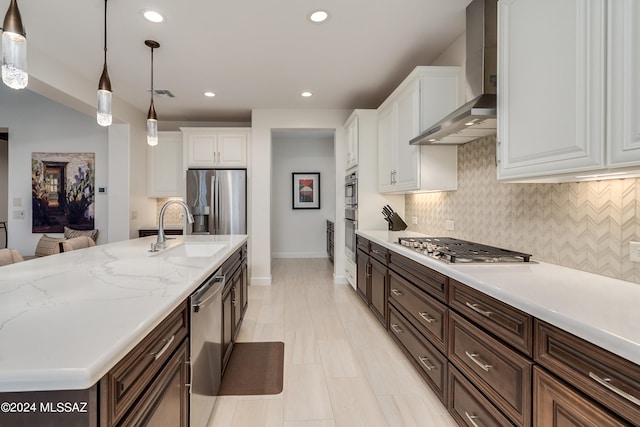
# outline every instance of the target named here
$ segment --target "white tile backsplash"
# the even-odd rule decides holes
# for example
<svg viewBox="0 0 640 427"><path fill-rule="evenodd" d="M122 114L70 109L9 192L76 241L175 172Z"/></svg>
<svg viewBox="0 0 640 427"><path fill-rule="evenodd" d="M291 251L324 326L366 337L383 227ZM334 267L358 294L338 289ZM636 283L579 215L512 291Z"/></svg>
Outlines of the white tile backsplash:
<svg viewBox="0 0 640 427"><path fill-rule="evenodd" d="M458 155L458 191L406 195L406 217L418 216L418 225L409 225L409 229L431 235L450 236L531 253L536 259L607 276L640 283L640 263L629 262L629 240L640 240L640 187L638 179L612 180L555 184L508 184L499 182L496 177L495 152L495 136L461 146ZM444 227L447 220L455 221L455 231L449 231Z"/></svg>

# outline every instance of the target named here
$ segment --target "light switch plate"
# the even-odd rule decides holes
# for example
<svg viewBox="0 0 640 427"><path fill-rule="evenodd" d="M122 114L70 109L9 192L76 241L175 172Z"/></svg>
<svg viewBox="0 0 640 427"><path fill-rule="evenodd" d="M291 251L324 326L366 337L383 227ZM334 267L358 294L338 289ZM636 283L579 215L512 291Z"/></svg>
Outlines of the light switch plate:
<svg viewBox="0 0 640 427"><path fill-rule="evenodd" d="M640 242L630 241L630 261L635 262L640 262Z"/></svg>
<svg viewBox="0 0 640 427"><path fill-rule="evenodd" d="M449 231L453 231L454 229L454 221L452 220L449 220L445 221L445 229Z"/></svg>
<svg viewBox="0 0 640 427"><path fill-rule="evenodd" d="M413 225L417 225L418 223L418 217L416 216L412 216L411 218L411 222Z"/></svg>

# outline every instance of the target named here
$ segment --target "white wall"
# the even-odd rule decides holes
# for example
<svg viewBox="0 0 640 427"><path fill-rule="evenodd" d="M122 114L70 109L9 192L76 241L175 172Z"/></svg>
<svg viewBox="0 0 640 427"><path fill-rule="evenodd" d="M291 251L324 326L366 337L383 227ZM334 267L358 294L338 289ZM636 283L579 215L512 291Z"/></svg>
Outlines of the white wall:
<svg viewBox="0 0 640 427"><path fill-rule="evenodd" d="M32 152L88 152L95 153L95 187L106 186L108 177L108 139L107 130L97 125L94 119L27 90L16 91L0 84L0 127L7 127L9 135L8 195L9 207L8 229L9 239L8 246L18 249L23 255L33 255L40 235L31 233L32 221L31 196L31 164ZM101 230L98 242L106 242L108 234L108 197L96 193L95 206L95 227ZM24 211L24 219L13 219L13 211ZM12 201L21 198L22 206L17 208Z"/></svg>
<svg viewBox="0 0 640 427"><path fill-rule="evenodd" d="M326 219L335 220L336 180L336 168L334 156L334 132L306 130L302 131L280 130L272 132L272 191L271 222L272 226L271 239L272 258L318 258L327 257L326 246ZM320 209L292 209L292 172L320 172Z"/></svg>
<svg viewBox="0 0 640 427"><path fill-rule="evenodd" d="M272 187L271 179L272 155L271 133L273 129L336 129L334 146L336 170L344 166L344 131L343 126L350 111L346 110L279 110L257 109L252 111L252 147L250 155L249 222L249 254L250 276L252 284L271 284L271 209ZM344 248L340 245L335 245L334 282L346 283L344 272ZM339 218L343 216L344 203L342 194L343 182L336 182L336 212L341 212ZM344 241L344 225L341 220L335 223L335 242Z"/></svg>

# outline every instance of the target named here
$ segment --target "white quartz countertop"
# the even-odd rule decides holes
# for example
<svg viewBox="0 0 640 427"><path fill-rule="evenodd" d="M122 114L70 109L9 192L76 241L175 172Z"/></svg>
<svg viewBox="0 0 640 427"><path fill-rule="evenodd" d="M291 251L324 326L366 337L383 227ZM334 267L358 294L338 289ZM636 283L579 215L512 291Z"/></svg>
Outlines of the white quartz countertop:
<svg viewBox="0 0 640 427"><path fill-rule="evenodd" d="M153 254L148 251L156 236L107 244L31 260L7 266L0 267L0 392L17 391L84 389L91 387L183 301L236 250L248 239L246 235L227 236L178 236L168 241L167 249ZM225 246L210 257L181 256L179 247L186 242L221 242Z"/></svg>
<svg viewBox="0 0 640 427"><path fill-rule="evenodd" d="M395 232L375 230L357 230L358 234L497 299L558 327L624 358L640 365L640 284L624 281L543 262L510 264L449 264L426 256L398 244L398 236L425 236L414 232Z"/></svg>

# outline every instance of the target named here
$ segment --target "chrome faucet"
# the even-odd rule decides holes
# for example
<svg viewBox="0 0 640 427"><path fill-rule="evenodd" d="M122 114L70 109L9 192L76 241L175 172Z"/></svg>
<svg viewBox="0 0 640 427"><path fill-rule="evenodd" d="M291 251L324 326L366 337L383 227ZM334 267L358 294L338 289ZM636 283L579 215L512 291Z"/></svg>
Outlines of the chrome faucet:
<svg viewBox="0 0 640 427"><path fill-rule="evenodd" d="M156 252L166 247L166 241L167 239L164 233L163 226L163 220L164 214L168 206L174 204L178 204L182 206L187 216L188 223L191 224L195 221L191 213L187 204L182 201L178 200L170 200L163 205L160 211L159 216L159 225L158 229L157 240L155 243L151 243L151 252Z"/></svg>

